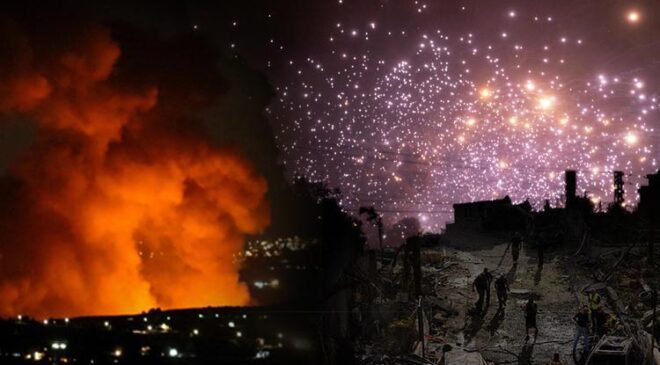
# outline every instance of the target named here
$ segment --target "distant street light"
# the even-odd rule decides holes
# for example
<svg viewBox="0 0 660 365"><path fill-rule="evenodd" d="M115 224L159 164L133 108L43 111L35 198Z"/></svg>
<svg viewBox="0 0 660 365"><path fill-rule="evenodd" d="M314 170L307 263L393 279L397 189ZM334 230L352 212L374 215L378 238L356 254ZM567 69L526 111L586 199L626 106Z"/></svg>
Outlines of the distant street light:
<svg viewBox="0 0 660 365"><path fill-rule="evenodd" d="M64 342L53 342L51 346L52 349L59 350L66 350L67 346L68 345Z"/></svg>

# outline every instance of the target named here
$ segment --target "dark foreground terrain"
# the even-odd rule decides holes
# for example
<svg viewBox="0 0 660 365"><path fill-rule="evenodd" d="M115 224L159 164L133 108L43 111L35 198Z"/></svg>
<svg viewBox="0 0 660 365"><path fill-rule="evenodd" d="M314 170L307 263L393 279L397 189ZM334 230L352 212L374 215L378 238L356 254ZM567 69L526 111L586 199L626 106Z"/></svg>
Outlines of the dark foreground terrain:
<svg viewBox="0 0 660 365"><path fill-rule="evenodd" d="M0 320L0 364L48 363L53 364L75 363L80 364L210 364L226 363L249 364L314 363L317 348L311 328L312 315L301 312L266 307L232 308L210 308L163 311L155 310L137 315L48 319L39 321L24 317Z"/></svg>

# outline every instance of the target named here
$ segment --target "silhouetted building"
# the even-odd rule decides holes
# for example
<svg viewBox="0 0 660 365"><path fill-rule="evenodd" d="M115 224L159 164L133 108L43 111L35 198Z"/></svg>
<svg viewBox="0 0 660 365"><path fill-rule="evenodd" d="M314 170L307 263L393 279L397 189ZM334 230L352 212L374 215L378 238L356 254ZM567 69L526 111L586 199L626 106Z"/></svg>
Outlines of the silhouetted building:
<svg viewBox="0 0 660 365"><path fill-rule="evenodd" d="M647 175L648 185L640 187L638 191L640 200L639 199L638 209L640 213L652 215L656 224L660 225L660 169L654 174Z"/></svg>
<svg viewBox="0 0 660 365"><path fill-rule="evenodd" d="M577 174L575 170L565 170L565 189L566 203L566 207L570 207L574 205L576 198L576 180Z"/></svg>
<svg viewBox="0 0 660 365"><path fill-rule="evenodd" d="M614 171L614 200L613 202L615 205L622 206L624 202L624 173L621 171Z"/></svg>
<svg viewBox="0 0 660 365"><path fill-rule="evenodd" d="M489 201L481 201L455 204L453 205L454 215L454 223L447 226L447 230L454 229L487 230L525 230L530 220L531 205L526 201L517 205L512 204L510 197L508 195L503 198Z"/></svg>

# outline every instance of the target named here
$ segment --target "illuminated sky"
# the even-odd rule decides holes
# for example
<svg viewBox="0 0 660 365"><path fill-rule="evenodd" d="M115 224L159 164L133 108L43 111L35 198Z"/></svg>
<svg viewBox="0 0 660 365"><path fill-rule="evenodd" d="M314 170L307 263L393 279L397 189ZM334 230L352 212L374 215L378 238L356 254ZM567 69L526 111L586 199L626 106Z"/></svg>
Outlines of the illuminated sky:
<svg viewBox="0 0 660 365"><path fill-rule="evenodd" d="M578 192L588 191L595 201L609 202L613 169L626 172L628 200L636 200L636 187L644 181L643 176L657 169L660 120L656 109L660 106L658 67L660 6L657 2L549 0L455 0L439 1L389 0L278 1L268 4L262 1L199 1L159 7L94 6L103 17L120 18L168 33L194 32L214 40L226 53L244 61L265 74L277 94L267 111L288 173L305 175L343 190L347 209L353 211L362 205L375 205L390 222L410 215L419 218L427 229L439 229L451 216L451 202L497 198L509 194L515 202L529 198L537 207L546 198L554 204L563 192L563 171L568 168L579 170Z"/></svg>
<svg viewBox="0 0 660 365"><path fill-rule="evenodd" d="M341 188L346 197L344 204L350 210L373 204L391 220L414 215L428 228L438 229L450 218L452 202L489 199L509 194L516 202L528 198L537 205L547 198L554 204L563 192L563 171L568 168L579 170L579 192L588 191L595 202L611 200L612 171L621 169L628 175L627 199L636 200L636 186L645 180L640 177L657 169L658 118L657 71L651 55L658 50L651 16L658 13L656 7L612 1L592 2L541 1L537 2L475 1L436 2L430 1L342 1L296 7L297 17L278 9L266 10L263 22L274 24L267 38L256 40L245 37L245 21L238 14L228 26L235 28L226 46L237 55L259 62L276 87L277 96L269 111L288 172L299 173ZM286 18L295 25L281 25ZM265 49L255 46L266 41Z"/></svg>

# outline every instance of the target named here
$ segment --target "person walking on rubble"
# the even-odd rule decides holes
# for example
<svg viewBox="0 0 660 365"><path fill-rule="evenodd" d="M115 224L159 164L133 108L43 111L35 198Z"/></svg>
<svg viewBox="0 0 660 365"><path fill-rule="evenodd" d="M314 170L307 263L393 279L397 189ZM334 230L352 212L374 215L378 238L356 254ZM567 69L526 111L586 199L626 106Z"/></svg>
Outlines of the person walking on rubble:
<svg viewBox="0 0 660 365"><path fill-rule="evenodd" d="M495 287L497 295L499 306L500 309L506 307L506 304L509 290L510 290L506 277L502 274L496 279L495 283Z"/></svg>
<svg viewBox="0 0 660 365"><path fill-rule="evenodd" d="M516 265L518 261L520 251L522 243L522 235L518 232L516 232L513 236L511 242L512 256L514 265Z"/></svg>
<svg viewBox="0 0 660 365"><path fill-rule="evenodd" d="M596 312L601 304L601 297L595 289L591 288L588 291L589 314L589 318L591 323L592 330L595 330L597 327L595 312Z"/></svg>
<svg viewBox="0 0 660 365"><path fill-rule="evenodd" d="M583 305L579 313L574 316L573 320L576 324L576 332L573 344L573 356L577 348L578 342L583 338L584 350L585 352L588 351L590 345L589 340L589 311L587 305Z"/></svg>
<svg viewBox="0 0 660 365"><path fill-rule="evenodd" d="M476 304L477 309L481 311L483 303L485 297L487 307L490 303L490 285L492 280L492 276L486 267L483 272L478 275L475 279L472 286L473 292L476 288L478 295L478 300Z"/></svg>
<svg viewBox="0 0 660 365"><path fill-rule="evenodd" d="M554 353L553 356L552 360L547 364L550 365L564 365L564 363L560 360L560 356L559 353Z"/></svg>
<svg viewBox="0 0 660 365"><path fill-rule="evenodd" d="M537 244L538 265L539 268L542 268L544 264L544 257L545 243L542 241L538 241Z"/></svg>
<svg viewBox="0 0 660 365"><path fill-rule="evenodd" d="M534 327L534 344L538 336L537 317L537 311L538 309L533 297L530 298L523 308L525 312L526 332L525 343L529 342L529 330Z"/></svg>
<svg viewBox="0 0 660 365"><path fill-rule="evenodd" d="M599 338L603 336L607 333L607 329L606 324L608 320L608 315L600 304L592 314L592 323L595 323L595 325L592 324L592 332Z"/></svg>

